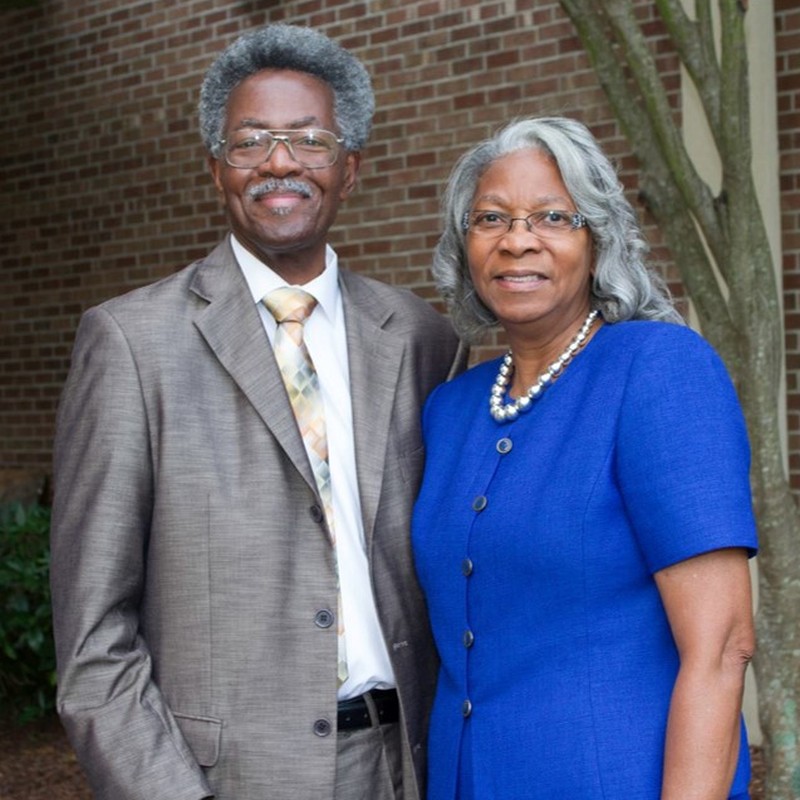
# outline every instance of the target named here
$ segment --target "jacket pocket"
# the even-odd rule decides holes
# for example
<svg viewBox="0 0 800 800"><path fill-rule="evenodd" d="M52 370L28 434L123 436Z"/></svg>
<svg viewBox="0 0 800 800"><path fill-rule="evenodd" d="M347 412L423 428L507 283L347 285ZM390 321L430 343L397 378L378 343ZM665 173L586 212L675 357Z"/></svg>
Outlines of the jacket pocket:
<svg viewBox="0 0 800 800"><path fill-rule="evenodd" d="M183 715L178 713L173 713L187 743L199 765L206 767L211 767L215 765L219 757L221 736L223 724L221 720L213 718Z"/></svg>

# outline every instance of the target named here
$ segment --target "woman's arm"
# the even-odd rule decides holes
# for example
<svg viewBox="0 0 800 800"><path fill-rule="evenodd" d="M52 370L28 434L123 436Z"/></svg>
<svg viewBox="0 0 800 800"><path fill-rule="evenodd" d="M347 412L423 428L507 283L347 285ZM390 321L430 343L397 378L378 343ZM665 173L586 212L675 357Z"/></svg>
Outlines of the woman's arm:
<svg viewBox="0 0 800 800"><path fill-rule="evenodd" d="M728 797L738 757L740 737L740 717L745 671L755 648L750 581L747 553L743 548L728 548L693 557L657 572L655 578L680 656L680 667L671 699L665 750L662 800L723 800Z"/></svg>

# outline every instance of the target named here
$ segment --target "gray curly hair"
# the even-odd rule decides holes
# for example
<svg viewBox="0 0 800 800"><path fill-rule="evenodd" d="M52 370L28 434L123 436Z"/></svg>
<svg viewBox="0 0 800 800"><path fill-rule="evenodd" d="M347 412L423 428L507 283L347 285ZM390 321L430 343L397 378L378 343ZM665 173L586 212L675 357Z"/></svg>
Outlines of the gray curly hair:
<svg viewBox="0 0 800 800"><path fill-rule="evenodd" d="M315 76L331 86L334 94L334 116L346 150L353 152L361 150L369 137L375 107L374 96L369 75L365 67L355 56L321 33L308 28L283 24L273 24L245 33L228 46L216 59L207 71L202 84L198 109L201 135L206 149L215 157L219 156L226 123L226 109L230 93L244 79L264 69L282 69L302 72Z"/></svg>
<svg viewBox="0 0 800 800"><path fill-rule="evenodd" d="M674 307L666 285L645 263L647 248L633 208L626 198L613 166L587 128L576 120L560 117L541 117L514 121L464 154L457 162L450 176L442 201L443 231L434 253L433 272L439 291L447 303L455 326L461 336L468 341L476 341L489 329L499 324L497 318L477 295L469 273L462 220L471 206L479 178L492 163L503 156L520 149L535 148L552 158L576 207L586 219L592 236L595 258L595 269L591 290L591 303L609 323L632 319L658 319L683 324L684 320Z"/></svg>

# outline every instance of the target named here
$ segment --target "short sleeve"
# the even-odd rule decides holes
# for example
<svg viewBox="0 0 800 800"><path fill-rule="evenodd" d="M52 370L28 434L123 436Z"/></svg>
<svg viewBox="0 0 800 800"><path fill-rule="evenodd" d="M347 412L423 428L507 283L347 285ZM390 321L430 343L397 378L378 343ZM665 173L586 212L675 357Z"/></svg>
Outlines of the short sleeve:
<svg viewBox="0 0 800 800"><path fill-rule="evenodd" d="M720 358L699 335L683 327L664 325L652 336L642 341L632 359L620 413L617 446L617 475L625 505L648 566L652 572L699 554L726 547L746 547L754 555L757 544L749 477L750 451L744 418L732 383Z"/></svg>

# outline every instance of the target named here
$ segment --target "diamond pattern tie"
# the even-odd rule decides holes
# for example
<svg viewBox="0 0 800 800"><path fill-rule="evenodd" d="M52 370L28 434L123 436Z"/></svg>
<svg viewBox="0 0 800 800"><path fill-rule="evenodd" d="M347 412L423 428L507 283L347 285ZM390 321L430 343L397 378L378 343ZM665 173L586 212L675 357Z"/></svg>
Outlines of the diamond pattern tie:
<svg viewBox="0 0 800 800"><path fill-rule="evenodd" d="M334 549L336 541L333 517L331 483L323 402L317 373L303 339L304 324L318 302L304 290L283 286L265 296L263 302L278 323L274 341L275 355L312 468L320 496L323 502L326 520ZM347 678L347 668L341 595L339 591L338 602L338 677L340 686Z"/></svg>

